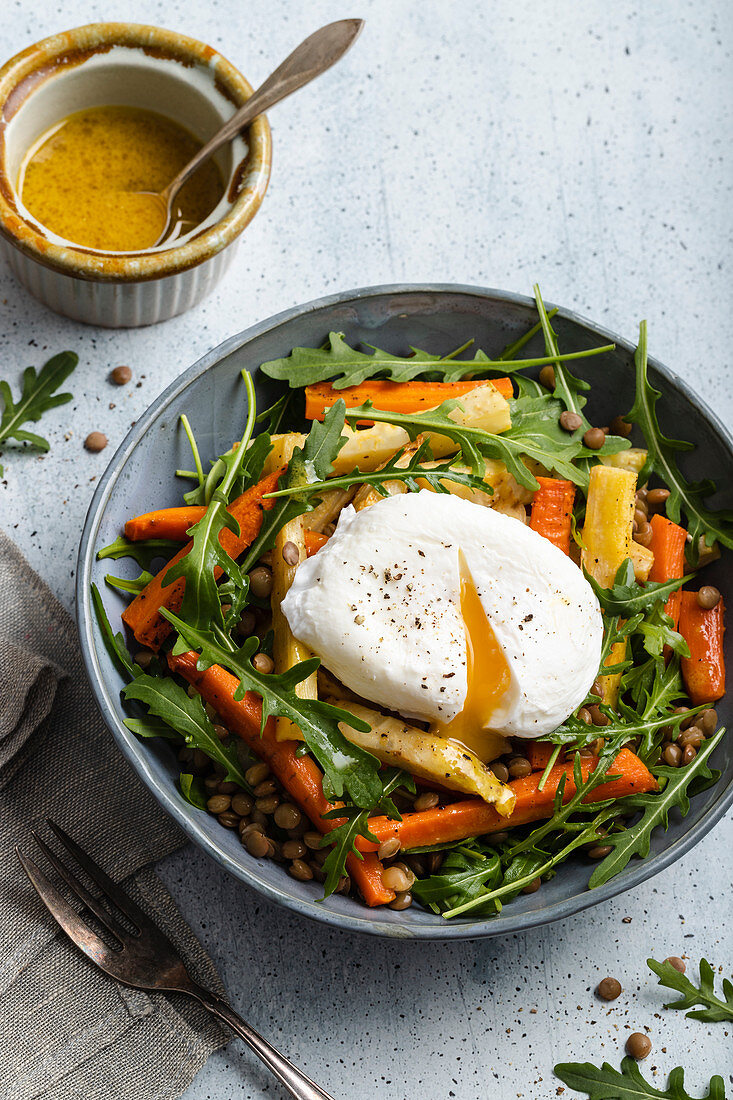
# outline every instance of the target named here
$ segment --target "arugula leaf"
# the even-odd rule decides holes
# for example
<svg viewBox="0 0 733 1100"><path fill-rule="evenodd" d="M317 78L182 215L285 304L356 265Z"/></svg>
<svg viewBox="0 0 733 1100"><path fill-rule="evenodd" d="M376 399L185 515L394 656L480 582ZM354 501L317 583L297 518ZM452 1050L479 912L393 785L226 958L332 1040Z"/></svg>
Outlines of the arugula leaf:
<svg viewBox="0 0 733 1100"><path fill-rule="evenodd" d="M370 354L358 351L347 344L342 333L330 332L327 346L318 348L295 347L289 356L263 363L259 369L268 377L287 382L292 390L325 381L332 381L333 389L341 389L362 383L368 379L381 378L397 382L404 382L423 377L452 382L487 371L508 373L507 363L513 356L492 360L479 350L473 360L458 360L454 357L474 341L444 357L411 347L409 356L396 356L367 344ZM613 349L613 345L566 354L518 360L515 369L526 369L568 359L579 359ZM517 344L524 346L519 341L508 350L513 351ZM534 334L531 330L524 342Z"/></svg>
<svg viewBox="0 0 733 1100"><path fill-rule="evenodd" d="M656 777L667 781L661 791L628 796L616 803L619 811L640 810L642 814L639 820L618 833L610 833L603 842L614 849L595 868L589 882L589 890L604 884L623 870L633 855L644 858L649 854L652 831L660 825L667 829L670 810L675 806L682 816L686 816L690 808L688 788L696 778L711 779L716 775L708 766L707 761L725 733L725 727L721 727L713 736L703 743L693 761L683 768L659 766L651 770Z"/></svg>
<svg viewBox="0 0 733 1100"><path fill-rule="evenodd" d="M35 433L22 429L21 425L29 421L39 421L44 413L71 400L72 393L55 393L74 370L78 362L78 357L75 353L67 351L58 354L46 362L39 372L32 366L27 367L23 373L22 389L18 403L14 402L10 385L6 380L0 380L0 396L4 408L0 417L0 445L10 439L30 444L36 450L48 452L50 444L45 438ZM0 465L0 477L5 472Z"/></svg>
<svg viewBox="0 0 733 1100"><path fill-rule="evenodd" d="M142 571L137 578L130 579L126 578L116 577L110 574L105 575L105 582L112 587L125 592L139 594L154 578L150 572Z"/></svg>
<svg viewBox="0 0 733 1100"><path fill-rule="evenodd" d="M203 810L207 810L207 797L204 785L200 778L187 773L181 773L179 776L179 789L185 800L198 809Z"/></svg>
<svg viewBox="0 0 733 1100"><path fill-rule="evenodd" d="M686 975L681 973L668 961L660 962L650 958L646 963L659 980L659 985L669 988L681 994L681 999L663 1004L665 1009L683 1009L692 1008L697 1005L704 1005L704 1008L686 1013L686 1017L706 1022L733 1022L733 981L723 978L723 993L725 1001L716 996L714 990L714 970L708 961L703 958L699 964L700 984L698 988Z"/></svg>
<svg viewBox="0 0 733 1100"><path fill-rule="evenodd" d="M448 911L460 904L475 901L503 881L499 856L495 853L474 852L469 846L461 845L447 855L439 871L434 875L414 881L412 893L419 901L440 911ZM492 909L496 911L495 904Z"/></svg>
<svg viewBox="0 0 733 1100"><path fill-rule="evenodd" d="M646 582L643 587L636 581L632 562L628 557L621 565L617 571L611 588L604 588L584 569L584 575L596 595L603 610L612 615L617 615L628 618L642 611L646 611L660 601L666 601L667 597L688 581L688 577L659 582Z"/></svg>
<svg viewBox="0 0 733 1100"><path fill-rule="evenodd" d="M161 719L182 736L188 747L201 749L208 757L226 769L225 780L236 783L249 793L252 789L246 780L235 746L224 744L218 736L211 721L207 715L200 695L190 697L185 689L170 677L154 677L143 673L123 689L124 699L134 699L144 703L152 715Z"/></svg>
<svg viewBox="0 0 733 1100"><path fill-rule="evenodd" d="M252 544L242 564L242 572L247 573L262 554L271 548L278 532L286 523L312 509L308 488L311 482L322 482L332 470L333 461L345 442L343 431L345 407L343 400L339 399L327 412L322 422L314 421L303 447L295 449L285 475L280 480L280 486L288 494L280 498L274 506L264 514L259 534Z"/></svg>
<svg viewBox="0 0 733 1100"><path fill-rule="evenodd" d="M96 556L97 560L131 558L144 570L149 570L153 561L159 558L169 558L173 552L181 549L181 544L175 541L161 538L136 541L129 540L123 536L119 536L114 542L105 547L98 550Z"/></svg>
<svg viewBox="0 0 733 1100"><path fill-rule="evenodd" d="M694 449L693 443L670 438L662 433L655 408L662 393L652 387L648 379L647 346L647 322L641 321L639 343L635 353L636 393L634 404L625 419L638 425L643 433L647 448L647 460L637 479L641 485L652 473L656 473L671 493L665 505L667 514L675 523L680 523L683 512L686 517L686 525L692 538L690 545L690 559L694 565L697 560L700 534L704 535L708 547L718 542L733 550L733 510L710 511L703 502L717 490L712 481L687 482L678 467L676 453Z"/></svg>
<svg viewBox="0 0 733 1100"><path fill-rule="evenodd" d="M139 675L142 671L134 662L126 646L122 632L114 632L109 621L101 596L96 584L92 583L91 588L92 602L102 633L105 645L113 660L118 666L122 672L132 677Z"/></svg>
<svg viewBox="0 0 733 1100"><path fill-rule="evenodd" d="M346 489L358 484L370 484L385 496L384 483L392 481L404 482L410 491L419 491L418 479L427 482L434 491L444 493L449 492L443 482L447 480L493 495L493 489L485 480L452 465L454 457L433 466L422 466L422 460L432 458L429 441L425 438L406 465L399 465L404 456L404 450L399 451L380 470L363 472L357 467L345 475L304 485L280 489L267 495L268 499L300 494L308 497L339 489Z"/></svg>
<svg viewBox="0 0 733 1100"><path fill-rule="evenodd" d="M236 451L221 457L227 471L215 491L204 515L191 529L192 543L190 551L168 570L163 580L164 587L181 578L186 580L180 614L196 628L206 628L212 624L225 629L225 621L221 603L221 596L215 571L218 567L228 578L230 585L227 595L229 603L235 598L234 591L247 591L249 581L240 567L221 545L220 536L225 527L238 535L240 526L226 508L234 485L241 472L254 426L256 412L254 390L250 374L244 375L248 396L248 412L244 434ZM236 600L238 610L242 608L245 596ZM179 647L173 652L182 652Z"/></svg>
<svg viewBox="0 0 733 1100"><path fill-rule="evenodd" d="M303 662L280 674L260 674L254 668L250 660L258 645L257 637L247 639L242 647L229 649L218 642L212 631L199 629L170 612L163 610L165 616L177 630L187 649L200 651L199 667L208 667L213 664L223 665L241 681L234 698L240 700L249 689L262 697L262 726L270 716L285 716L298 727L308 748L321 767L330 790L328 796L341 797L345 789L354 804L362 809L369 809L376 805L382 796L382 785L379 775L379 762L369 753L348 741L338 727L342 720L357 729L368 730L368 725L346 711L319 700L300 699L294 692L295 686L315 670L320 663L317 657Z"/></svg>
<svg viewBox="0 0 733 1100"><path fill-rule="evenodd" d="M573 434L582 435L590 425L582 413L586 400L581 393L591 390L589 383L570 374L562 365L562 357L559 352L557 336L551 324L540 292L539 285L535 284L533 288L547 353L555 370L555 386L553 396L562 403L565 409L581 416L584 425Z"/></svg>
<svg viewBox="0 0 733 1100"><path fill-rule="evenodd" d="M180 744L181 736L163 720L146 714L143 718L128 718L124 720L124 725L132 732L144 739L150 739L158 737Z"/></svg>
<svg viewBox="0 0 733 1100"><path fill-rule="evenodd" d="M678 1066L670 1072L666 1090L659 1090L644 1079L636 1061L630 1057L624 1057L620 1072L605 1061L600 1068L590 1063L560 1063L554 1066L554 1073L569 1087L587 1095L590 1100L696 1100L684 1089L684 1070ZM710 1080L707 1093L697 1100L725 1100L725 1088L723 1078L715 1074Z"/></svg>

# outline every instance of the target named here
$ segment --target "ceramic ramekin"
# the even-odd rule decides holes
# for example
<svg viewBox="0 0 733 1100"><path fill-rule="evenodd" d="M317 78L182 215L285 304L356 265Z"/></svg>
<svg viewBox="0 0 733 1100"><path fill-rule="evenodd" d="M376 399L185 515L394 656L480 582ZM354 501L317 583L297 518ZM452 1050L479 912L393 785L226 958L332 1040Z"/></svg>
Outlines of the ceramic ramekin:
<svg viewBox="0 0 733 1100"><path fill-rule="evenodd" d="M73 245L40 226L23 207L15 187L22 158L31 144L47 129L71 113L90 107L113 105L153 109L180 123L204 143L250 96L253 88L221 54L199 42L163 28L125 23L95 23L49 37L13 57L0 71L0 250L22 284L50 308L75 320L107 327L132 327L164 321L195 305L213 288L232 260L240 235L260 207L269 181L271 162L271 135L265 116L257 117L244 138L238 137L215 156L226 185L223 198L204 223L170 247L125 254L91 250Z"/></svg>

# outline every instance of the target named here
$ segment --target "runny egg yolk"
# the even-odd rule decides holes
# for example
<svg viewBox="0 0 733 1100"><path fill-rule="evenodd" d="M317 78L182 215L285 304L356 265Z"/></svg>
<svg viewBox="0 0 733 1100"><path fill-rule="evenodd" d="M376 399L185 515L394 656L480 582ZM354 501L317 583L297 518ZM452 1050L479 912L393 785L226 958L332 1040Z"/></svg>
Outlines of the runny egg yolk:
<svg viewBox="0 0 733 1100"><path fill-rule="evenodd" d="M433 723L431 730L435 734L461 742L484 760L494 759L496 743L504 743L504 738L490 730L490 720L498 702L510 686L511 677L508 662L497 641L484 609L463 553L459 550L460 592L460 605L466 637L467 693L462 711L448 723Z"/></svg>

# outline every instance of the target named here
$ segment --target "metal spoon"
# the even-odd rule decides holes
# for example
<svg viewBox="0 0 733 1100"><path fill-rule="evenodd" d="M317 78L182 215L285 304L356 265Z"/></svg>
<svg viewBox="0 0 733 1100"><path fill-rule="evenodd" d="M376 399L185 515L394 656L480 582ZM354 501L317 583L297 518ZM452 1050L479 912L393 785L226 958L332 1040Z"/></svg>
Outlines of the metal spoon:
<svg viewBox="0 0 733 1100"><path fill-rule="evenodd" d="M324 72L339 60L354 42L363 28L364 21L360 19L344 19L324 26L304 40L280 65L251 96L248 100L199 151L162 192L155 194L165 209L165 225L153 248L162 243L168 234L172 217L172 205L180 189L195 171L223 145L234 137L256 117Z"/></svg>

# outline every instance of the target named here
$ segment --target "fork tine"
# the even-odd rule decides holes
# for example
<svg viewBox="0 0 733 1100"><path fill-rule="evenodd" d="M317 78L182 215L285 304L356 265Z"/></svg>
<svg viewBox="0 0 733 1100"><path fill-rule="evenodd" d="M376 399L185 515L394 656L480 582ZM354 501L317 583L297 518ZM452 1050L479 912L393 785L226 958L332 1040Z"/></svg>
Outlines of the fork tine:
<svg viewBox="0 0 733 1100"><path fill-rule="evenodd" d="M100 888L105 896L116 905L121 912L125 914L135 927L140 931L144 929L157 931L156 927L150 919L132 900L61 827L48 818L46 822L67 850Z"/></svg>
<svg viewBox="0 0 733 1100"><path fill-rule="evenodd" d="M25 872L34 888L51 915L76 945L96 964L104 968L107 957L114 952L81 920L77 913L30 857L28 857L16 846L16 854Z"/></svg>
<svg viewBox="0 0 733 1100"><path fill-rule="evenodd" d="M56 855L38 834L36 830L32 830L35 841L50 863L76 896L97 918L108 931L123 945L128 935L118 922L112 916L73 874L70 870Z"/></svg>

